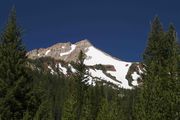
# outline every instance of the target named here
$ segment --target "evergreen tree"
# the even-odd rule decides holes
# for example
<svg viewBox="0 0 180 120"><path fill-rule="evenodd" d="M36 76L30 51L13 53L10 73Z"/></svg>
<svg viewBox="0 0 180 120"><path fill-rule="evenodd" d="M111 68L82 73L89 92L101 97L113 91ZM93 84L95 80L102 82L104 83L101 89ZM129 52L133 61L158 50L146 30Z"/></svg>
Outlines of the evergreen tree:
<svg viewBox="0 0 180 120"><path fill-rule="evenodd" d="M114 106L110 106L115 104L113 103L114 104L110 104L106 98L103 98L101 102L100 112L99 110L99 112L96 120L117 120L116 116L117 118L117 114L114 112L118 112L114 110L116 109L112 107L116 107Z"/></svg>
<svg viewBox="0 0 180 120"><path fill-rule="evenodd" d="M33 116L33 120L54 120L54 117L52 105L51 98L47 99L44 99L44 100L39 107L34 117Z"/></svg>
<svg viewBox="0 0 180 120"><path fill-rule="evenodd" d="M174 29L171 25L167 33L164 32L161 24L158 17L156 17L153 22L152 25L152 29L149 36L148 45L145 51L143 56L144 58L145 70L146 70L143 76L143 78L144 82L142 87L139 91L138 100L135 102L137 102L137 106L135 108L136 113L134 117L138 120L170 120L174 119L176 112L174 109L177 104L175 106L177 94L177 89L175 90L174 88L177 84L177 57L178 59L177 50L177 45L175 31Z"/></svg>
<svg viewBox="0 0 180 120"><path fill-rule="evenodd" d="M91 90L91 94L92 108L91 112L92 116L92 119L95 120L96 120L97 117L101 107L101 102L104 97L105 97L104 92L104 88L103 83L99 83L97 81L95 87Z"/></svg>
<svg viewBox="0 0 180 120"><path fill-rule="evenodd" d="M151 31L149 35L147 46L143 55L143 60L145 61L143 61L146 66L147 71L149 66L150 68L150 64L152 64L154 62L160 63L161 62L160 59L157 58L160 56L157 56L161 54L159 54L160 50L160 46L162 45L164 36L164 33L162 25L160 22L159 18L157 17L155 17L152 24L151 29Z"/></svg>
<svg viewBox="0 0 180 120"><path fill-rule="evenodd" d="M82 109L81 117L80 120L92 120L91 110L92 108L90 96L90 92L88 91L86 91L84 97L84 103Z"/></svg>
<svg viewBox="0 0 180 120"><path fill-rule="evenodd" d="M65 101L64 106L62 117L62 120L75 120L76 119L75 108L76 101L74 100L74 96L71 94L67 100Z"/></svg>
<svg viewBox="0 0 180 120"><path fill-rule="evenodd" d="M69 86L67 88L68 90L66 94L67 94L66 98L64 103L62 116L62 120L76 120L76 116L77 112L76 114L77 100L77 92L75 88L74 90L75 85L74 84L75 81L73 79L71 82L70 80Z"/></svg>
<svg viewBox="0 0 180 120"><path fill-rule="evenodd" d="M12 120L10 119L18 120L22 119L25 113L28 109L28 98L29 98L28 94L30 90L32 83L31 85L32 80L30 76L28 74L28 69L26 65L26 52L22 42L21 28L17 25L16 20L16 13L14 7L10 15L6 26L2 34L0 39L1 43L0 50L0 98L0 118L3 120Z"/></svg>
<svg viewBox="0 0 180 120"><path fill-rule="evenodd" d="M179 106L180 102L180 94L179 96L180 90L180 79L178 67L179 61L179 53L178 55L179 47L177 41L177 37L175 29L173 25L171 23L168 30L168 31L166 34L166 42L165 46L166 54L166 64L165 68L167 73L168 71L168 74L164 75L166 81L163 82L164 88L164 97L166 97L166 103L168 107L166 107L166 117L170 119L180 119L180 111Z"/></svg>
<svg viewBox="0 0 180 120"><path fill-rule="evenodd" d="M109 112L109 107L108 102L106 98L103 98L101 102L101 105L100 110L97 117L97 120L109 120L110 118L109 114L110 110Z"/></svg>
<svg viewBox="0 0 180 120"><path fill-rule="evenodd" d="M88 80L87 69L84 63L85 57L85 55L81 50L80 53L78 57L78 59L76 63L75 69L77 70L76 76L74 78L76 83L77 93L77 108L76 106L77 115L76 119L79 120L80 120L82 112L82 110L84 102L84 95L86 91L88 88L87 82Z"/></svg>

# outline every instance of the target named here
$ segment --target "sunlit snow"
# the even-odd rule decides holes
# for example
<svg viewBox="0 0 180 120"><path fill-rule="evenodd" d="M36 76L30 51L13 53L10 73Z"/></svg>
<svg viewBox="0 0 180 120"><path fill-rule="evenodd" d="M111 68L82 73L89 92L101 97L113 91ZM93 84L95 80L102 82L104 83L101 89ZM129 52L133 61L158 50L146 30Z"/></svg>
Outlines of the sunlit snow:
<svg viewBox="0 0 180 120"><path fill-rule="evenodd" d="M102 71L103 70L94 70L90 69L89 72L91 75L91 76L99 78L108 82L114 83L115 84L119 86L120 84L120 83L113 80L105 75Z"/></svg>
<svg viewBox="0 0 180 120"><path fill-rule="evenodd" d="M67 69L64 67L59 63L58 65L59 69L62 73L66 75L67 73Z"/></svg>
<svg viewBox="0 0 180 120"><path fill-rule="evenodd" d="M129 89L133 88L128 84L128 80L125 78L127 73L129 69L129 66L131 66L131 63L129 62L125 62L118 60L117 60L114 58L113 58L107 54L104 53L96 48L92 46L90 48L89 46L87 53L86 51L87 59L85 59L84 63L87 65L94 65L98 64L107 65L113 65L115 67L116 71L108 71L106 72L111 74L111 75L116 77L116 79L120 81L121 83L122 81L121 87L128 89Z"/></svg>
<svg viewBox="0 0 180 120"><path fill-rule="evenodd" d="M45 55L49 55L47 54L52 50L47 50L45 54Z"/></svg>
<svg viewBox="0 0 180 120"><path fill-rule="evenodd" d="M60 53L60 56L68 55L69 54L73 51L75 50L76 46L77 45L72 44L71 46L71 50L63 53Z"/></svg>
<svg viewBox="0 0 180 120"><path fill-rule="evenodd" d="M137 72L135 72L132 74L133 82L132 80L132 85L137 86L138 84L137 80L138 80L139 77L140 79L140 75L137 74Z"/></svg>
<svg viewBox="0 0 180 120"><path fill-rule="evenodd" d="M73 73L77 72L75 68L70 64L68 64L68 65Z"/></svg>
<svg viewBox="0 0 180 120"><path fill-rule="evenodd" d="M53 74L56 72L51 68L53 67L49 66L48 65L48 69L50 69L50 73Z"/></svg>

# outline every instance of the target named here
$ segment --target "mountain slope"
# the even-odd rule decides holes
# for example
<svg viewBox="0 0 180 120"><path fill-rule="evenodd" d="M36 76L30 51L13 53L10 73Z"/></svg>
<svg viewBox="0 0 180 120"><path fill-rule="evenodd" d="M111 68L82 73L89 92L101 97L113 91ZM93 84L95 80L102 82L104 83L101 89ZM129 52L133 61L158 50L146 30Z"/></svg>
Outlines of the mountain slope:
<svg viewBox="0 0 180 120"><path fill-rule="evenodd" d="M88 40L83 40L72 45L70 42L64 43L59 43L47 48L42 48L33 50L29 52L28 52L27 56L31 59L36 59L44 57L50 57L56 60L62 60L66 62L68 62L68 68L69 66L73 73L74 72L76 71L72 66L70 63L72 61L76 61L81 50L85 53L86 57L84 64L89 67L89 73L91 76L90 80L94 80L95 77L97 81L98 80L103 80L114 84L127 89L130 89L134 86L138 85L138 78L140 78L140 73L142 73L142 71L140 68L138 63L134 66L138 69L134 69L134 71L131 70L131 74L129 74L130 69L131 65L136 63L126 62L122 61L107 54L93 46ZM60 63L55 65L59 67L63 74L67 74L67 68L62 66ZM53 68L50 66L47 67L51 70L51 73L53 73ZM93 83L93 81L89 81L89 83ZM127 77L127 73L128 74L130 77ZM127 79L131 78L131 80Z"/></svg>

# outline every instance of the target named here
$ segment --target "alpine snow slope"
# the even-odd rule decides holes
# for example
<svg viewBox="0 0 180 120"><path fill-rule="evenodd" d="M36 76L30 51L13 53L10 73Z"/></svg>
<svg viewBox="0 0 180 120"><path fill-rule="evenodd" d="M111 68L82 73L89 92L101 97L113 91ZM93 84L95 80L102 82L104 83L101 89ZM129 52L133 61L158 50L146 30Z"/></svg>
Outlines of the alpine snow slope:
<svg viewBox="0 0 180 120"><path fill-rule="evenodd" d="M127 89L131 89L135 86L137 86L140 78L140 74L142 73L142 70L139 64L137 63L126 62L119 59L115 58L108 54L100 50L95 47L87 40L83 40L73 44L69 42L65 43L58 43L50 47L46 48L42 48L33 50L29 52L28 52L27 56L31 59L36 59L44 57L50 57L57 60L62 60L68 63L68 68L69 66L72 71L73 72L77 72L76 71L70 63L72 61L76 61L81 50L86 56L86 60L85 58L84 64L89 67L88 71L91 77L89 81L90 84L94 84L92 80L103 80L107 82L109 82L123 88ZM59 63L55 66L61 69L60 70L63 74L67 74L67 67L64 66ZM48 65L48 67L51 71L52 75L54 71L52 67ZM132 67L132 65L134 66L136 67ZM101 66L101 67L97 67L97 66ZM104 69L102 69L102 65Z"/></svg>

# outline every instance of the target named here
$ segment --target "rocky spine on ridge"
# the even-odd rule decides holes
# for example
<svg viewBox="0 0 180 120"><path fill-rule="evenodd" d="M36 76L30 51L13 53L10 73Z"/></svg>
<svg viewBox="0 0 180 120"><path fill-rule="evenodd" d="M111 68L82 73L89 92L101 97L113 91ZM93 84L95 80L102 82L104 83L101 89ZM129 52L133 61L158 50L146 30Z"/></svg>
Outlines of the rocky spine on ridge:
<svg viewBox="0 0 180 120"><path fill-rule="evenodd" d="M46 48L42 48L33 50L27 53L28 58L32 59L36 59L42 57L50 57L55 59L62 60L67 61L65 62L73 61L77 60L78 55L81 49L84 53L85 52L89 49L87 48L93 45L89 42L89 41L85 39L85 40L80 41L74 44L70 43L71 42L63 43L58 43L50 47Z"/></svg>

